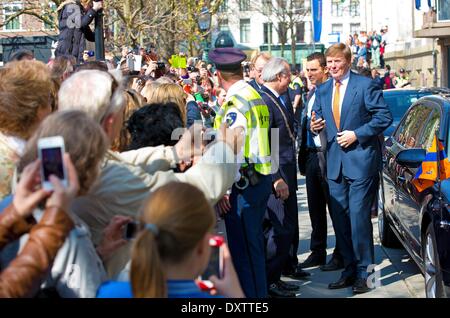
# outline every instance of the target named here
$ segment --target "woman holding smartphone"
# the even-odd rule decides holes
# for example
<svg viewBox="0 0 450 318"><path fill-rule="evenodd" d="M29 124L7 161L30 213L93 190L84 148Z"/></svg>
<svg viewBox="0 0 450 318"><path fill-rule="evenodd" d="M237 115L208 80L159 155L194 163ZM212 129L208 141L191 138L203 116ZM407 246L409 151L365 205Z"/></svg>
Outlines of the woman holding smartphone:
<svg viewBox="0 0 450 318"><path fill-rule="evenodd" d="M75 196L79 189L78 176L70 158L66 153L64 159L68 173L69 187L64 187L55 175L50 177L53 187L53 191L47 191L41 188L36 189L39 184L39 173L41 161L37 160L27 166L24 170L17 186L13 201L0 216L0 249L29 231L30 239L19 254L0 275L0 298L9 297L7 298L29 297L33 296L39 288L40 284L45 277L66 237L73 227L73 222L67 211L72 200ZM41 219L37 224L31 213L43 199L46 199L45 210Z"/></svg>
<svg viewBox="0 0 450 318"><path fill-rule="evenodd" d="M245 297L239 283L237 275L234 269L229 251L225 244L223 252L223 278L212 276L208 279L213 283L214 289L210 292L202 291L195 280L204 272L208 265L211 253L211 247L209 243L215 223L215 215L212 208L201 191L192 185L181 183L170 183L160 188L152 194L144 206L140 221L140 230L135 240L132 253L130 282L108 282L99 289L98 298L165 298L197 298L220 297L238 298Z"/></svg>

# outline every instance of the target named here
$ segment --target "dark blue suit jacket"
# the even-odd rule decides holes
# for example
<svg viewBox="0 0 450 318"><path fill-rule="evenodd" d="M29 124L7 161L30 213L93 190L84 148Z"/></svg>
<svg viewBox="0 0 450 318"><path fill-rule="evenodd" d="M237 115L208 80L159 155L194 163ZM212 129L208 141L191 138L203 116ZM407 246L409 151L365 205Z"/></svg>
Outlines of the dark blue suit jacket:
<svg viewBox="0 0 450 318"><path fill-rule="evenodd" d="M295 144L291 138L283 117L279 109L268 95L270 95L273 99L277 100L277 98L267 87L263 86L260 94L268 107L270 115L270 128L279 128L279 168L277 172L272 175L273 181L283 178L288 185L291 191L296 191L297 187L297 179L296 156ZM285 101L287 106L286 109L280 101L279 104L281 109L285 115L291 131L296 138L296 120L294 114L292 105L288 97ZM271 143L271 149L275 148Z"/></svg>
<svg viewBox="0 0 450 318"><path fill-rule="evenodd" d="M262 86L258 86L260 85L257 83L255 79L253 79L247 83L255 89L255 90L259 92L261 90Z"/></svg>
<svg viewBox="0 0 450 318"><path fill-rule="evenodd" d="M329 80L317 88L315 103L313 107L317 117L325 118L326 122L327 144L327 173L328 179L337 180L341 172L343 176L354 180L366 178L376 175L382 167L381 148L378 137L392 122L392 116L387 105L384 101L382 91L372 79L351 72L341 110L340 129L336 127L334 120L332 109L333 79ZM357 141L346 149L340 147L337 143L337 132L346 130L354 131L357 137Z"/></svg>

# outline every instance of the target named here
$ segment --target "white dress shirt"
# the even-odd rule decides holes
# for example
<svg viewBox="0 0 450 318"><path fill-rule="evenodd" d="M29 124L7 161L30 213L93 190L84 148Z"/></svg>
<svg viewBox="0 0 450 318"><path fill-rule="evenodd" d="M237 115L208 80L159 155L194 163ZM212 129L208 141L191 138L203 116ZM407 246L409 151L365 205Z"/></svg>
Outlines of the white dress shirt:
<svg viewBox="0 0 450 318"><path fill-rule="evenodd" d="M307 114L307 120L310 121L311 119L312 114L312 110L315 100L315 92L311 97L308 103ZM314 143L316 147L320 148L321 146L320 136L317 134L312 134L312 136ZM312 132L308 131L307 131L308 134Z"/></svg>
<svg viewBox="0 0 450 318"><path fill-rule="evenodd" d="M339 90L340 94L340 98L339 111L341 115L342 113L342 106L345 95L349 80L350 76L350 69L344 76L341 80L341 85ZM333 103L335 94L336 86L335 87L336 81L337 80L333 79L333 86L332 105L331 105L333 108Z"/></svg>
<svg viewBox="0 0 450 318"><path fill-rule="evenodd" d="M278 98L280 97L280 94L276 91L269 87L270 86L265 85L266 88L271 92L272 92L275 97Z"/></svg>

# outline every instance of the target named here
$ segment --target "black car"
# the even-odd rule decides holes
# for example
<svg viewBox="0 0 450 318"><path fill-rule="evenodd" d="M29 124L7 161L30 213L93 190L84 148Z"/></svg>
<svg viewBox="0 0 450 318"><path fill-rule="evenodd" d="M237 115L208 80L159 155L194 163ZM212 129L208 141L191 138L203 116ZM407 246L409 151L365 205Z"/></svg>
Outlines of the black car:
<svg viewBox="0 0 450 318"><path fill-rule="evenodd" d="M431 145L435 136L441 141L448 154L450 137L450 94L446 96L428 96L420 99L412 105L400 122L394 133L385 141L384 166L378 193L378 210L379 234L382 245L388 247L398 247L402 244L420 268L425 277L425 287L427 297L450 297L450 179L438 182L420 193L414 184L413 181L426 156L426 151Z"/></svg>
<svg viewBox="0 0 450 318"><path fill-rule="evenodd" d="M389 128L385 130L384 135L386 137L391 135L394 131L400 121L410 106L414 103L420 98L425 96L437 94L442 93L450 93L450 90L443 88L401 88L397 89L392 89L384 90L383 93L384 98L389 107L393 117L393 122Z"/></svg>

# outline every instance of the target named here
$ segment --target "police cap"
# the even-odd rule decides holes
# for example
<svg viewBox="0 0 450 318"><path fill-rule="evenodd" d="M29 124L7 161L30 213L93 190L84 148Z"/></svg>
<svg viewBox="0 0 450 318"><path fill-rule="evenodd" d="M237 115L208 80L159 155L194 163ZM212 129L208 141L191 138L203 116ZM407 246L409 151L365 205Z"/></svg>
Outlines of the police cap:
<svg viewBox="0 0 450 318"><path fill-rule="evenodd" d="M215 64L217 70L230 71L236 70L241 68L241 63L246 60L247 57L245 53L238 49L234 48L217 48L210 52L208 57L211 62Z"/></svg>

